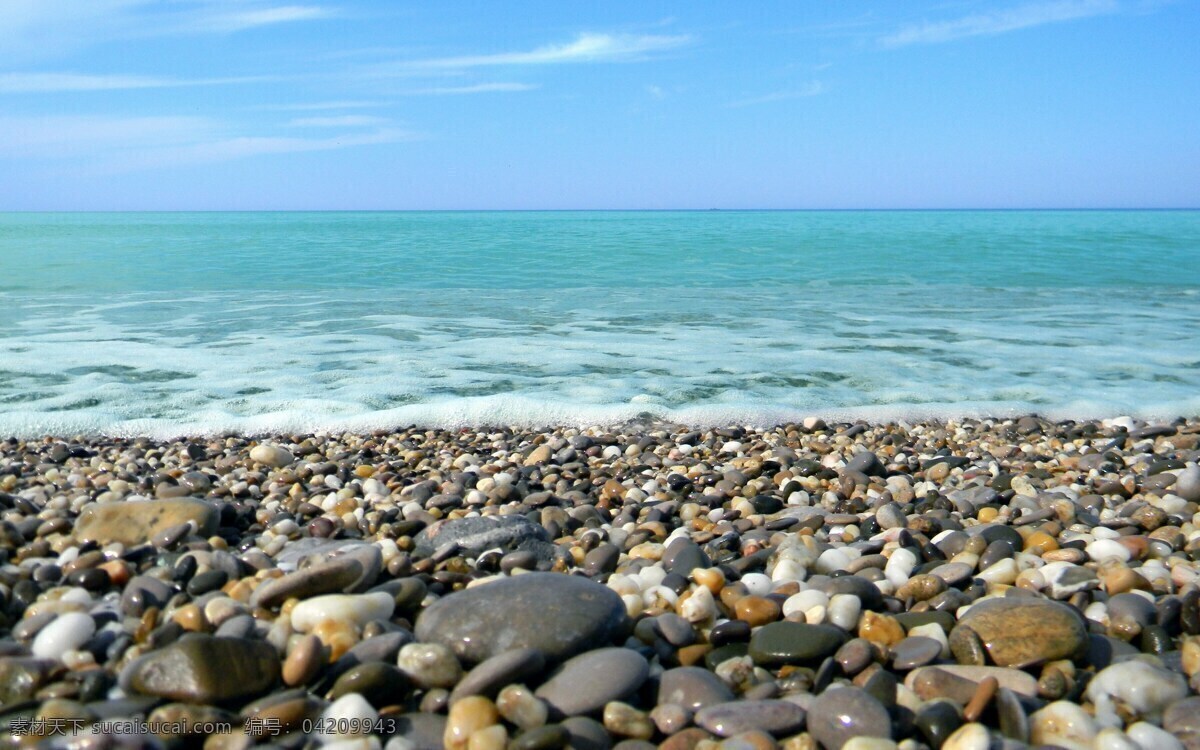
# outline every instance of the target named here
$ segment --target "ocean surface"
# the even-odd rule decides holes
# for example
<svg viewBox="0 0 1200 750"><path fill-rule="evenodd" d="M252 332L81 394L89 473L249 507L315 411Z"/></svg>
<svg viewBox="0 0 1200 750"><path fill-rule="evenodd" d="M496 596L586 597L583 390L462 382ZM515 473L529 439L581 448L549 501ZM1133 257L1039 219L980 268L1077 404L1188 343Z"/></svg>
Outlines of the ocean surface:
<svg viewBox="0 0 1200 750"><path fill-rule="evenodd" d="M0 435L109 434L171 436L202 433L336 430L404 426L608 424L649 415L692 424L771 424L811 415L879 419L1039 413L1052 417L1175 416L1200 414L1200 211L1042 212L710 212L154 213L0 214Z"/></svg>

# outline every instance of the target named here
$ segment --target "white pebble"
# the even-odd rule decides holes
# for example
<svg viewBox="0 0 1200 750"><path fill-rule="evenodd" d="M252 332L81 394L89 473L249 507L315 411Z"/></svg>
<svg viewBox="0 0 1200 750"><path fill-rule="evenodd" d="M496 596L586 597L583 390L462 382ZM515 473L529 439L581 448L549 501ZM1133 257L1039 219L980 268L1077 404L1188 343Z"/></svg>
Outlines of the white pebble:
<svg viewBox="0 0 1200 750"><path fill-rule="evenodd" d="M373 722L378 718L378 713L359 693L348 693L330 704L321 715L322 720L320 728L324 730L315 735L323 743L340 740L358 735L370 734ZM344 733L335 732L342 725L350 730ZM334 732L323 731L334 728Z"/></svg>
<svg viewBox="0 0 1200 750"><path fill-rule="evenodd" d="M440 644L410 643L401 648L397 657L397 667L422 688L451 688L457 683L462 671L459 661L449 648Z"/></svg>
<svg viewBox="0 0 1200 750"><path fill-rule="evenodd" d="M296 605L291 614L292 627L298 632L307 632L322 622L330 620L347 623L360 627L374 620L385 620L390 618L394 610L395 600L389 593L381 592L356 595L336 594L322 595L305 600Z"/></svg>
<svg viewBox="0 0 1200 750"><path fill-rule="evenodd" d="M885 565L884 572L886 579L898 588L906 582L918 562L916 556L906 548L901 547L894 550Z"/></svg>
<svg viewBox="0 0 1200 750"><path fill-rule="evenodd" d="M961 726L948 737L942 745L942 750L988 750L991 745L991 738L987 727L981 724L973 722Z"/></svg>
<svg viewBox="0 0 1200 750"><path fill-rule="evenodd" d="M1140 716L1146 718L1157 718L1168 705L1186 696L1188 691L1187 684L1182 676L1159 668L1141 660L1128 660L1110 666L1097 673L1088 686L1086 694L1095 707L1097 720L1107 726L1121 726L1121 720L1117 715L1114 701L1119 701Z"/></svg>
<svg viewBox="0 0 1200 750"><path fill-rule="evenodd" d="M697 586L690 595L678 608L680 616L692 623L699 623L708 621L717 614L717 610L714 598L710 590L704 586Z"/></svg>
<svg viewBox="0 0 1200 750"><path fill-rule="evenodd" d="M1172 734L1148 722L1136 722L1126 730L1128 737L1140 746L1140 750L1184 750L1184 745Z"/></svg>
<svg viewBox="0 0 1200 750"><path fill-rule="evenodd" d="M1030 718L1031 744L1040 745L1056 745L1069 750L1089 750L1098 730L1096 723L1093 719L1081 706L1065 701L1056 701L1036 712Z"/></svg>
<svg viewBox="0 0 1200 750"><path fill-rule="evenodd" d="M837 571L845 570L850 562L850 558L842 550L834 548L830 548L821 553L816 562L814 568L817 573L824 574L828 574Z"/></svg>
<svg viewBox="0 0 1200 750"><path fill-rule="evenodd" d="M741 577L742 584L745 585L750 595L757 596L764 596L770 593L772 586L771 578L766 575L761 573L750 573Z"/></svg>
<svg viewBox="0 0 1200 750"><path fill-rule="evenodd" d="M627 615L631 618L636 618L645 610L645 603L641 594L625 594L620 596L624 604Z"/></svg>
<svg viewBox="0 0 1200 750"><path fill-rule="evenodd" d="M89 640L95 632L95 624L91 616L78 612L68 612L60 615L42 629L35 638L31 649L33 656L40 658L61 660L64 654L77 649Z"/></svg>
<svg viewBox="0 0 1200 750"><path fill-rule="evenodd" d="M1003 584L1011 584L1015 582L1018 574L1017 564L1015 560L1011 558L1006 558L996 562L984 570L977 573L976 577L983 580L988 583Z"/></svg>
<svg viewBox="0 0 1200 750"><path fill-rule="evenodd" d="M1142 750L1142 748L1132 739L1118 729L1112 728L1105 728L1098 733L1092 745L1092 750Z"/></svg>
<svg viewBox="0 0 1200 750"><path fill-rule="evenodd" d="M837 594L831 598L828 607L828 622L850 632L856 627L861 611L861 602L857 596L849 594Z"/></svg>
<svg viewBox="0 0 1200 750"><path fill-rule="evenodd" d="M804 580L806 573L805 569L796 561L789 559L782 559L774 567L771 574L771 579L773 583L796 581L800 581Z"/></svg>
<svg viewBox="0 0 1200 750"><path fill-rule="evenodd" d="M286 449L279 446L264 443L257 445L250 450L249 456L252 461L276 468L284 466L291 463L295 460L293 454Z"/></svg>
<svg viewBox="0 0 1200 750"><path fill-rule="evenodd" d="M826 606L829 602L829 597L822 591L814 589L807 589L791 596L782 604L782 613L785 618L807 611L816 606Z"/></svg>
<svg viewBox="0 0 1200 750"><path fill-rule="evenodd" d="M1131 553L1129 549L1118 542L1107 539L1100 539L1087 545L1085 550L1091 559L1096 562L1102 562L1108 560L1128 561L1131 557Z"/></svg>

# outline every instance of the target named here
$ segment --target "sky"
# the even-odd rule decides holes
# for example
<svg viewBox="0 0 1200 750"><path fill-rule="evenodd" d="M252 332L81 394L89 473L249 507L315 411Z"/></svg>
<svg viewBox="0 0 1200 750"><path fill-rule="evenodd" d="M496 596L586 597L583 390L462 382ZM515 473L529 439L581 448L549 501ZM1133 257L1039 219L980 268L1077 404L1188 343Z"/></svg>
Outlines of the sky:
<svg viewBox="0 0 1200 750"><path fill-rule="evenodd" d="M0 0L0 210L111 210L1051 208L1200 207L1200 0L1037 0L661 2L269 0Z"/></svg>

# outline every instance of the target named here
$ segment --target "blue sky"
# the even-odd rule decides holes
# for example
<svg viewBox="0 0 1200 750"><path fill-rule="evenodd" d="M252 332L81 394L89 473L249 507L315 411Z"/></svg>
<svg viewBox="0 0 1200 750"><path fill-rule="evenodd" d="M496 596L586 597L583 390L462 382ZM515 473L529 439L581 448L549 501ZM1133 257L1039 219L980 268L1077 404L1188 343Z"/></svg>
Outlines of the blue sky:
<svg viewBox="0 0 1200 750"><path fill-rule="evenodd" d="M918 2L398 2L342 0L0 0L0 210L630 208L1198 207L1200 199L1200 0L1025 0Z"/></svg>

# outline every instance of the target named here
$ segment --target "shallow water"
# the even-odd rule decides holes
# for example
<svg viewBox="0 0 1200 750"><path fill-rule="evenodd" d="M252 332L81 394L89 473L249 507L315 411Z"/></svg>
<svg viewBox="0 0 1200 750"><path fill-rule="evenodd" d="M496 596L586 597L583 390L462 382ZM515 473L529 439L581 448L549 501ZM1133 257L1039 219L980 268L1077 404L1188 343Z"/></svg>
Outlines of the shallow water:
<svg viewBox="0 0 1200 750"><path fill-rule="evenodd" d="M893 417L1038 412L1053 416L1173 416L1200 412L1200 212L531 212L512 213L0 214L0 433L23 435L84 432L170 435L203 432L368 428L407 425L595 423L618 421L647 413L691 423L771 423L807 415Z"/></svg>

